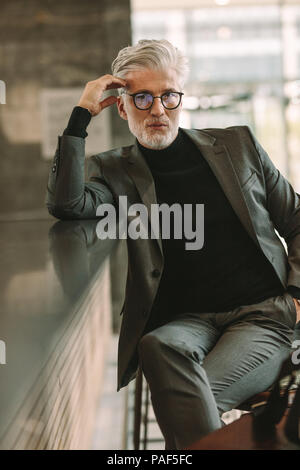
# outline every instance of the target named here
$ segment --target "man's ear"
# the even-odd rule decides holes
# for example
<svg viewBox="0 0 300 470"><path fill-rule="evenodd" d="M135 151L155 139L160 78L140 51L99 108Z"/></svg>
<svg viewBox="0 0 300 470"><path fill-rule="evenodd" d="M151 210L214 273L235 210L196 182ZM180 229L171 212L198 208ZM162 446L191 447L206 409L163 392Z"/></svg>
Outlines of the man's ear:
<svg viewBox="0 0 300 470"><path fill-rule="evenodd" d="M124 104L124 100L122 96L118 96L117 99L117 105L119 114L122 119L127 120L129 120L128 119Z"/></svg>

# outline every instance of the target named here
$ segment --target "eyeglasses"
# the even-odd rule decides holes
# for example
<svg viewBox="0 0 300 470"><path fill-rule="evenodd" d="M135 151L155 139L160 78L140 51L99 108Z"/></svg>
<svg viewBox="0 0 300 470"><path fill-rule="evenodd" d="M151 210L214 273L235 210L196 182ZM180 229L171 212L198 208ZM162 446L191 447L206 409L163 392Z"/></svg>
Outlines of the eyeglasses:
<svg viewBox="0 0 300 470"><path fill-rule="evenodd" d="M154 96L149 93L144 93L142 92L131 94L127 92L123 92L123 93L133 97L134 103L137 109L143 110L147 110L151 108L153 104L155 98L160 98L162 104L166 109L171 110L176 109L180 105L182 96L185 93L179 92L168 92L164 93L160 96Z"/></svg>

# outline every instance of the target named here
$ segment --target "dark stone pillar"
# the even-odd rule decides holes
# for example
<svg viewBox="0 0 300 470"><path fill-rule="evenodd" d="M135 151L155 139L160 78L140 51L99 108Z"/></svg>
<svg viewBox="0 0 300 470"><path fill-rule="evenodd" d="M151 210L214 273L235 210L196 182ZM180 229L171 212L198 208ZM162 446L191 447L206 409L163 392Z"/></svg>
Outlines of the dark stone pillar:
<svg viewBox="0 0 300 470"><path fill-rule="evenodd" d="M83 89L87 81L92 80L106 73L111 73L111 63L119 49L131 43L130 0L86 0L62 0L55 2L48 0L1 0L0 27L0 79L6 82L6 104L0 104L0 144L1 148L0 169L0 185L1 189L0 208L1 214L44 209L44 200L48 174L51 163L42 159L41 152L41 143L42 139L40 93L44 88L62 88L79 87ZM112 146L126 145L133 140L129 133L127 123L119 119L115 105L111 110Z"/></svg>

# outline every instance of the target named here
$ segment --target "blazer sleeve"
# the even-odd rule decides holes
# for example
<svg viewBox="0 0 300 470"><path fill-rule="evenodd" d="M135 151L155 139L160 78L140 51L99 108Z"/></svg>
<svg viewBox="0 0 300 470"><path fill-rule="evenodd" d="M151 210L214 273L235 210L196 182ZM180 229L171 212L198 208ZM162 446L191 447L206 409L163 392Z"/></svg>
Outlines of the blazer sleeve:
<svg viewBox="0 0 300 470"><path fill-rule="evenodd" d="M109 186L106 182L101 170L100 163L101 159L94 156L87 159L87 181L85 181L85 139L80 137L66 135L58 136L58 143L54 158L53 164L49 172L45 203L50 214L59 219L89 219L96 218L96 211L98 206L104 203L109 203L114 204L113 196Z"/></svg>
<svg viewBox="0 0 300 470"><path fill-rule="evenodd" d="M293 188L289 182L279 171L275 166L267 153L259 143L248 126L245 126L259 158L263 169L266 187L267 201L267 208L274 226L280 235L285 241L287 245L288 255L288 261L290 268L287 286L290 285L300 288L300 196Z"/></svg>

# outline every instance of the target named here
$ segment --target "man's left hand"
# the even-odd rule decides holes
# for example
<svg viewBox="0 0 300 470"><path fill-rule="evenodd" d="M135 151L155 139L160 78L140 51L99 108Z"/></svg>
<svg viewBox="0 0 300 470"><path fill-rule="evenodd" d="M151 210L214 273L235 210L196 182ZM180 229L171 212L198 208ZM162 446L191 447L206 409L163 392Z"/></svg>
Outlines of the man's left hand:
<svg viewBox="0 0 300 470"><path fill-rule="evenodd" d="M300 306L296 299L294 297L293 300L295 304L297 315L296 324L299 320L300 322Z"/></svg>

